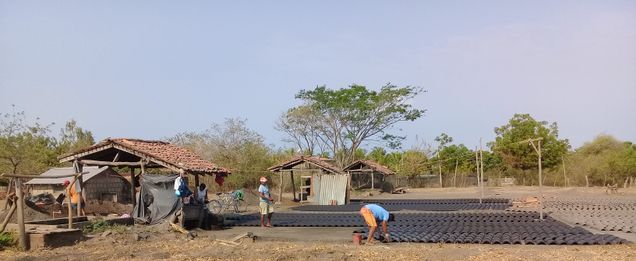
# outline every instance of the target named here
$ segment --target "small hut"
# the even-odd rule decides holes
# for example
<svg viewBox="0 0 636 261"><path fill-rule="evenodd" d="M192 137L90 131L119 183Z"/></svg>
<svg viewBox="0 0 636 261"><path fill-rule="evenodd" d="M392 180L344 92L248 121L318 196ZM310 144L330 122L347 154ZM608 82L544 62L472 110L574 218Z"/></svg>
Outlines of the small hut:
<svg viewBox="0 0 636 261"><path fill-rule="evenodd" d="M135 187L139 185L139 175L143 175L147 169L154 168L161 168L194 176L194 183L198 188L199 182L199 177L207 175L216 177L218 175L225 176L231 173L230 171L203 159L190 150L161 141L121 138L108 138L92 146L60 157L59 162L72 162L76 172L82 172L85 166L106 166L123 168L127 167L130 171L129 178L135 186L130 187L130 195L135 195ZM80 189L86 181L85 177L79 180ZM82 197L86 197L85 190L82 190ZM134 207L136 198L133 196L132 201ZM139 170L136 174L136 169Z"/></svg>
<svg viewBox="0 0 636 261"><path fill-rule="evenodd" d="M376 162L368 160L357 160L345 168L344 170L352 175L351 181L352 185L351 186L355 189L371 188L372 189L379 188L383 186L386 177L392 175L396 173L387 167L380 164Z"/></svg>
<svg viewBox="0 0 636 261"><path fill-rule="evenodd" d="M294 200L304 201L306 196L308 201L321 205L345 204L349 197L348 193L349 189L350 175L340 169L331 163L329 159L317 157L303 156L297 156L276 166L269 167L268 170L280 174L280 184L279 199L282 199L282 189L284 186L284 176L289 175L291 181ZM297 198L294 178L294 174L300 174L301 181L299 189L301 198Z"/></svg>
<svg viewBox="0 0 636 261"><path fill-rule="evenodd" d="M87 173L83 175L85 195L85 200L92 200L107 201L123 203L128 203L131 201L130 192L130 182L124 178L110 167L86 167L82 170ZM72 177L60 178L45 178L71 174L75 174L75 170L71 167L64 167L60 168L52 168L38 176L43 178L34 178L24 184L31 186L31 195L46 193L52 194L55 198L66 191L63 184L66 180L72 182Z"/></svg>

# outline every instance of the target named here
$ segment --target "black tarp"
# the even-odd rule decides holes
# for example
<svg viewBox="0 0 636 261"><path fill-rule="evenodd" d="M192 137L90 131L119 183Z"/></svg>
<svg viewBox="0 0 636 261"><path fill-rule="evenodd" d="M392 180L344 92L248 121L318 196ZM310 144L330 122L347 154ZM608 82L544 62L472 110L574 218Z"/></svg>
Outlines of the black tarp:
<svg viewBox="0 0 636 261"><path fill-rule="evenodd" d="M174 192L174 180L179 176L175 174L168 175L144 174L140 178L140 191L137 196L137 203L133 211L133 217L138 220L148 224L157 224L167 218L181 208L181 202Z"/></svg>

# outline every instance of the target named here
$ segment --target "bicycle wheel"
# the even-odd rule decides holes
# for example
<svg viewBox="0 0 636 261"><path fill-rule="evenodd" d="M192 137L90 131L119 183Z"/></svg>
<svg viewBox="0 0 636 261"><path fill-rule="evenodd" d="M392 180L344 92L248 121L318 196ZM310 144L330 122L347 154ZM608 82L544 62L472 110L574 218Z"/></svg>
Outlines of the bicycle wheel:
<svg viewBox="0 0 636 261"><path fill-rule="evenodd" d="M211 213L216 214L220 214L222 210L222 206L220 202L217 200L210 200L210 201L208 204L208 209L209 209Z"/></svg>

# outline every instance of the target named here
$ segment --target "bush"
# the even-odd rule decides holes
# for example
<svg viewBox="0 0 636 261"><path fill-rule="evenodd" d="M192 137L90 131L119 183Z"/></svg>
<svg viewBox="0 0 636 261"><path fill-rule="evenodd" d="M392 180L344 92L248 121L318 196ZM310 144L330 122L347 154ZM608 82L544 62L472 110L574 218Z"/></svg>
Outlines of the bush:
<svg viewBox="0 0 636 261"><path fill-rule="evenodd" d="M4 232L2 233L0 233L0 248L15 246L15 239L13 234L12 233Z"/></svg>
<svg viewBox="0 0 636 261"><path fill-rule="evenodd" d="M121 233L126 230L126 226L120 225L113 225L109 224L106 220L102 219L97 219L92 221L91 222L91 223L83 227L83 232L87 234L96 233L101 233L105 231L110 230L114 232Z"/></svg>

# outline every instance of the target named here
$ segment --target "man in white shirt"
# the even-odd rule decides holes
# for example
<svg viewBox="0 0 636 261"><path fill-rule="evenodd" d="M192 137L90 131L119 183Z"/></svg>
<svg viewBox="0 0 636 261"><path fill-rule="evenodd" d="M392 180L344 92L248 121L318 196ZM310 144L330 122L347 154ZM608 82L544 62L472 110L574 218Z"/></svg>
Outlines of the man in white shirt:
<svg viewBox="0 0 636 261"><path fill-rule="evenodd" d="M258 190L260 196L260 200L259 205L261 216L261 227L272 227L271 220L274 211L273 206L273 200L270 193L269 188L266 183L267 183L267 177L260 177L259 181L261 183ZM267 224L265 224L265 216L267 216Z"/></svg>

